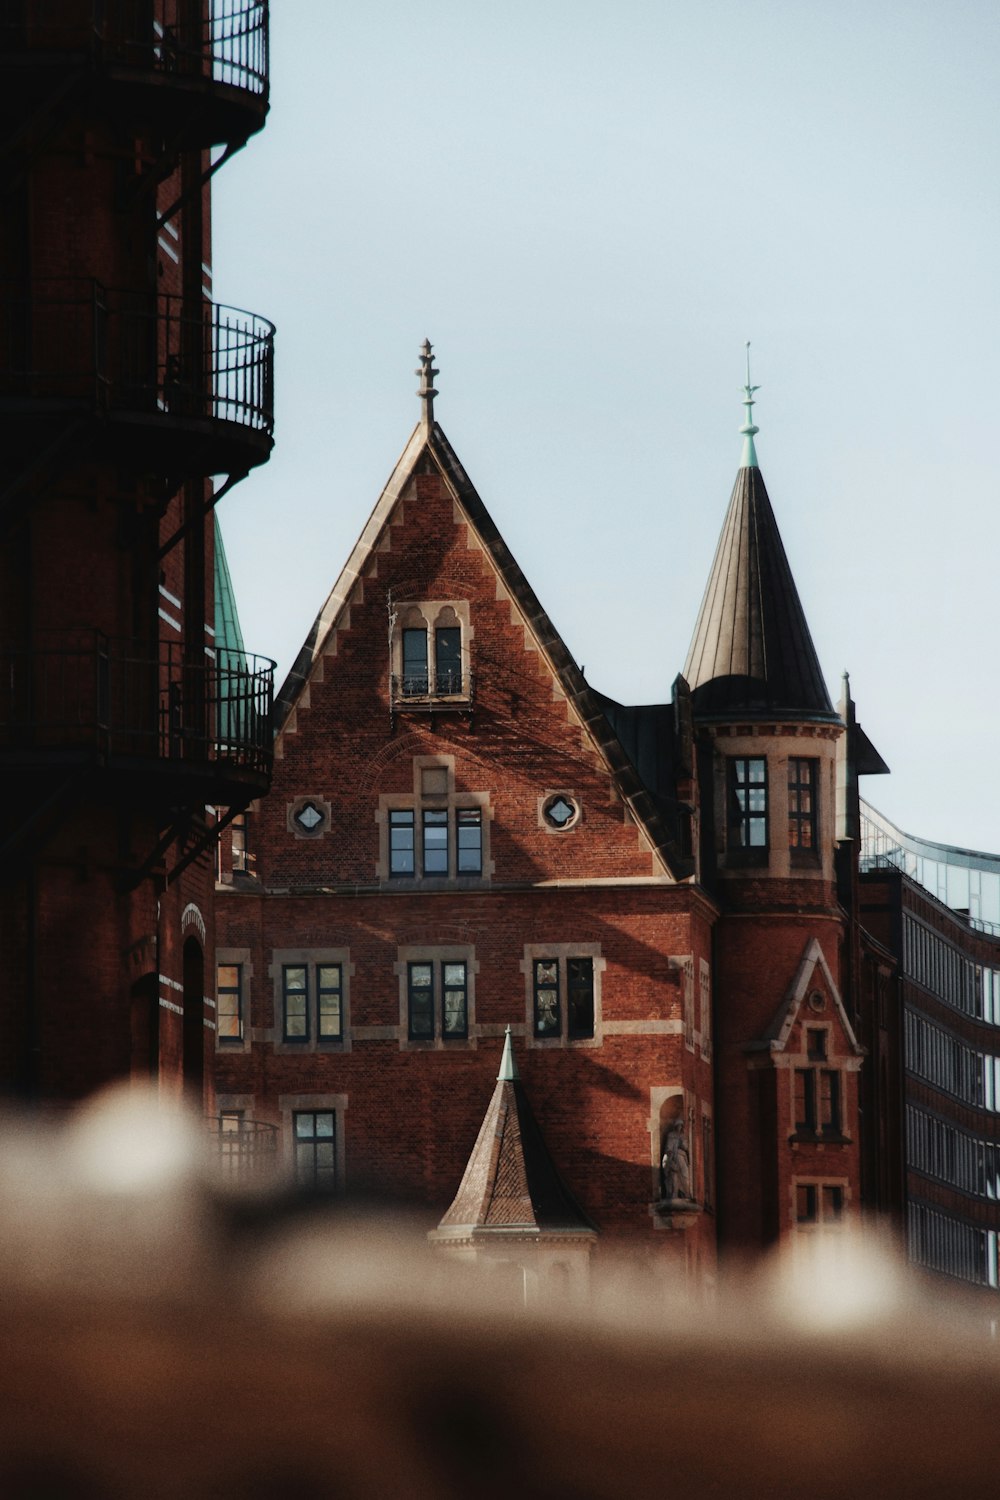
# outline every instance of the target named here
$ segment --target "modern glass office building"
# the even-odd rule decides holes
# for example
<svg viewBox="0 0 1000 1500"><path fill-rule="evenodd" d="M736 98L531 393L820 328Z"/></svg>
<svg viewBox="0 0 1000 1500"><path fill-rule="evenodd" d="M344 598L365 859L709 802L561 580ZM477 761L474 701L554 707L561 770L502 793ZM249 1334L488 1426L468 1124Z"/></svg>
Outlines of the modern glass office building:
<svg viewBox="0 0 1000 1500"><path fill-rule="evenodd" d="M999 1288L998 1237L1000 1230L1000 856L916 838L901 831L868 804L861 803L861 914L867 929L895 955L902 1058L900 1121L903 1150L903 1201L907 1252L915 1264L985 1288Z"/></svg>

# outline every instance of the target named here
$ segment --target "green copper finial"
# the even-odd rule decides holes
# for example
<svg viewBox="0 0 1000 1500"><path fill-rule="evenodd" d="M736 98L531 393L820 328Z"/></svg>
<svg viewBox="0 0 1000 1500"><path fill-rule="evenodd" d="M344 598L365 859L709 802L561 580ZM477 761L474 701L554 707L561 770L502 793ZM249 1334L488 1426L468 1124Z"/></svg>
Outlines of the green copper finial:
<svg viewBox="0 0 1000 1500"><path fill-rule="evenodd" d="M517 1081L520 1076L513 1053L511 1037L511 1029L509 1025L506 1027L503 1053L499 1072L497 1076L498 1081Z"/></svg>
<svg viewBox="0 0 1000 1500"><path fill-rule="evenodd" d="M747 379L744 388L745 393L743 403L746 409L744 425L738 430L745 436L741 461L741 467L756 468L758 463L753 439L760 429L752 421L753 393L761 387L751 384L750 371L750 341L746 343L747 359Z"/></svg>

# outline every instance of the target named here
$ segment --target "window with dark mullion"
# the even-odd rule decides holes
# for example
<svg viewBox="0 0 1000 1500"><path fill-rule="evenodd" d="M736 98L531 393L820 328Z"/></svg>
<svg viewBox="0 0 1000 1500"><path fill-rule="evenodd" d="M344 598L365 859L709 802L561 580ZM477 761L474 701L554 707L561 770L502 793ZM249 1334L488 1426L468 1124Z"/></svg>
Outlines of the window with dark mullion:
<svg viewBox="0 0 1000 1500"><path fill-rule="evenodd" d="M795 1128L797 1132L815 1133L817 1120L816 1107L816 1071L810 1069L795 1069Z"/></svg>
<svg viewBox="0 0 1000 1500"><path fill-rule="evenodd" d="M592 1037L594 1033L594 988L593 959L589 957L567 959L567 1007L568 1037L573 1038Z"/></svg>
<svg viewBox="0 0 1000 1500"><path fill-rule="evenodd" d="M342 983L342 969L340 964L332 965L318 965L316 971L317 1017L317 1036L320 1041L339 1041L343 1039Z"/></svg>
<svg viewBox="0 0 1000 1500"><path fill-rule="evenodd" d="M414 813L411 809L389 811L389 868L391 877L415 876L415 851L414 842L415 824Z"/></svg>
<svg viewBox="0 0 1000 1500"><path fill-rule="evenodd" d="M448 812L446 808L425 808L423 812L422 829L423 838L422 857L422 872L424 876L448 875Z"/></svg>
<svg viewBox="0 0 1000 1500"><path fill-rule="evenodd" d="M730 849L752 849L766 851L768 844L768 811L767 764L764 758L733 757L728 762L729 787L728 842Z"/></svg>
<svg viewBox="0 0 1000 1500"><path fill-rule="evenodd" d="M407 967L408 985L408 1029L409 1037L416 1040L433 1039L434 1034L433 979L433 965L428 962L410 962Z"/></svg>
<svg viewBox="0 0 1000 1500"><path fill-rule="evenodd" d="M443 1000L442 1033L445 1038L465 1038L468 1034L468 1014L466 966L465 962L446 962L442 963L442 986Z"/></svg>
<svg viewBox="0 0 1000 1500"><path fill-rule="evenodd" d="M298 1186L321 1191L333 1191L336 1187L336 1119L334 1111L300 1111L293 1116L295 1181Z"/></svg>
<svg viewBox="0 0 1000 1500"><path fill-rule="evenodd" d="M309 1042L308 994L306 966L284 965L283 970L283 1040L287 1042Z"/></svg>
<svg viewBox="0 0 1000 1500"><path fill-rule="evenodd" d="M794 849L813 850L816 846L816 800L817 760L792 756L788 763L789 847Z"/></svg>
<svg viewBox="0 0 1000 1500"><path fill-rule="evenodd" d="M428 694L429 689L428 664L428 645L427 630L423 628L404 628L403 633L403 663L402 686L403 694L412 696Z"/></svg>
<svg viewBox="0 0 1000 1500"><path fill-rule="evenodd" d="M458 875L482 874L482 819L481 808L476 808L459 808L456 812L457 868Z"/></svg>
<svg viewBox="0 0 1000 1500"><path fill-rule="evenodd" d="M534 986L534 1033L538 1037L557 1036L561 1035L561 1018L559 998L559 964L557 959L536 959L533 966Z"/></svg>
<svg viewBox="0 0 1000 1500"><path fill-rule="evenodd" d="M438 627L435 632L436 693L445 695L461 693L462 687L461 643L461 627Z"/></svg>
<svg viewBox="0 0 1000 1500"><path fill-rule="evenodd" d="M220 964L217 969L217 1034L220 1045L229 1045L243 1042L244 1036L242 985L242 965Z"/></svg>

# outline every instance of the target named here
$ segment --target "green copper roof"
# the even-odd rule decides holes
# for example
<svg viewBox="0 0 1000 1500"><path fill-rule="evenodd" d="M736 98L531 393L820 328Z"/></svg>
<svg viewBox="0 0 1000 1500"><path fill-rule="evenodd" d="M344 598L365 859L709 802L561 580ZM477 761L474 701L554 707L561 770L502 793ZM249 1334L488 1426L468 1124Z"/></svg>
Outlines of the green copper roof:
<svg viewBox="0 0 1000 1500"><path fill-rule="evenodd" d="M236 665L234 658L243 658L245 650L232 583L217 514L214 518L214 554L215 616L214 621L216 650L221 661Z"/></svg>
<svg viewBox="0 0 1000 1500"><path fill-rule="evenodd" d="M509 1024L506 1028L504 1045L500 1069L497 1077L498 1081L514 1081L520 1077L513 1051Z"/></svg>

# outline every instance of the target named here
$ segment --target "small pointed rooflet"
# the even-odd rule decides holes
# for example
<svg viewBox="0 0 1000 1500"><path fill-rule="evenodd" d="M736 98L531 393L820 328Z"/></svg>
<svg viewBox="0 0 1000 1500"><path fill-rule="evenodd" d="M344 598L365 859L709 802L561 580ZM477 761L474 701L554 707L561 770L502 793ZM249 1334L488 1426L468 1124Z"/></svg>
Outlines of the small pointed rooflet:
<svg viewBox="0 0 1000 1500"><path fill-rule="evenodd" d="M434 1238L479 1237L496 1233L538 1236L549 1234L593 1235L595 1231L561 1179L547 1149L518 1073L508 1026L496 1086L455 1199L439 1225Z"/></svg>
<svg viewBox="0 0 1000 1500"><path fill-rule="evenodd" d="M759 430L752 420L753 392L759 388L750 384L748 354L743 455L684 670L697 719L759 719L840 721L833 709L758 464L753 438Z"/></svg>

